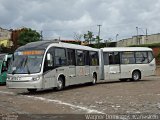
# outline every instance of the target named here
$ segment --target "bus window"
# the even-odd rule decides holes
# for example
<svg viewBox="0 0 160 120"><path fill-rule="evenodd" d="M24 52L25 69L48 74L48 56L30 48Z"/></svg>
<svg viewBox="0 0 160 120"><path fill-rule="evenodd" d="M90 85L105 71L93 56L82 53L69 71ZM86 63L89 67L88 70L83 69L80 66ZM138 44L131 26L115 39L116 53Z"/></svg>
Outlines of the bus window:
<svg viewBox="0 0 160 120"><path fill-rule="evenodd" d="M114 64L114 54L113 53L109 53L109 64Z"/></svg>
<svg viewBox="0 0 160 120"><path fill-rule="evenodd" d="M50 48L47 53L45 58L44 67L44 71L52 70L54 67L54 55L53 54L54 48Z"/></svg>
<svg viewBox="0 0 160 120"><path fill-rule="evenodd" d="M67 50L68 56L68 65L75 65L75 50L71 49L69 49Z"/></svg>
<svg viewBox="0 0 160 120"><path fill-rule="evenodd" d="M109 64L120 64L120 57L119 52L111 52L113 53L109 53Z"/></svg>
<svg viewBox="0 0 160 120"><path fill-rule="evenodd" d="M152 52L148 52L148 59L149 63L154 59L153 54Z"/></svg>
<svg viewBox="0 0 160 120"><path fill-rule="evenodd" d="M49 67L53 67L53 55L51 53L47 53L47 64L48 62L47 66Z"/></svg>
<svg viewBox="0 0 160 120"><path fill-rule="evenodd" d="M134 52L122 52L122 64L135 64L135 61Z"/></svg>
<svg viewBox="0 0 160 120"><path fill-rule="evenodd" d="M104 53L103 55L104 61L104 65L109 65L109 61L108 56L109 58L108 53Z"/></svg>
<svg viewBox="0 0 160 120"><path fill-rule="evenodd" d="M148 63L148 61L147 52L136 52L135 57L136 55L136 63L139 64L144 64Z"/></svg>
<svg viewBox="0 0 160 120"><path fill-rule="evenodd" d="M85 65L89 65L89 58L88 60L89 55L89 51L84 51L84 53Z"/></svg>
<svg viewBox="0 0 160 120"><path fill-rule="evenodd" d="M94 66L99 65L98 57L98 53L96 52L90 52L90 56L91 66Z"/></svg>
<svg viewBox="0 0 160 120"><path fill-rule="evenodd" d="M79 50L77 50L77 65L80 66L84 65L84 62L83 51Z"/></svg>
<svg viewBox="0 0 160 120"><path fill-rule="evenodd" d="M58 66L67 65L67 62L65 49L61 48L55 48L55 66Z"/></svg>

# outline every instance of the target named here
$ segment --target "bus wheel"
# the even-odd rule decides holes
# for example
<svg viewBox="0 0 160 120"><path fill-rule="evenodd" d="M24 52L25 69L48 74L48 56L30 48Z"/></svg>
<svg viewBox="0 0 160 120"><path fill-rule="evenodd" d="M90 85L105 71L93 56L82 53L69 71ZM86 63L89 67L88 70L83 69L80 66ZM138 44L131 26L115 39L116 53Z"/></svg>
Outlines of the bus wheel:
<svg viewBox="0 0 160 120"><path fill-rule="evenodd" d="M141 75L139 71L134 71L132 74L132 80L136 81L141 79L140 78Z"/></svg>
<svg viewBox="0 0 160 120"><path fill-rule="evenodd" d="M37 91L37 89L26 89L30 92L33 93Z"/></svg>
<svg viewBox="0 0 160 120"><path fill-rule="evenodd" d="M61 90L64 88L64 81L60 76L57 82L57 85L56 90L60 91Z"/></svg>
<svg viewBox="0 0 160 120"><path fill-rule="evenodd" d="M95 85L97 81L97 76L98 75L94 74L93 75L92 85Z"/></svg>

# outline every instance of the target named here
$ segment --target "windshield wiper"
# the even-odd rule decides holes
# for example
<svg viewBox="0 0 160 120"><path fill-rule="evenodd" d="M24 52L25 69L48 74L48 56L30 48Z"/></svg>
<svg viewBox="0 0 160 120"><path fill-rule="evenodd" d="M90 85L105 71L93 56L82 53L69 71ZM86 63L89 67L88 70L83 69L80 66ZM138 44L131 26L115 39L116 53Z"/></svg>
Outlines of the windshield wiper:
<svg viewBox="0 0 160 120"><path fill-rule="evenodd" d="M30 74L30 71L27 63L28 61L28 57L26 57L25 62L24 68L26 65L27 69L28 74Z"/></svg>
<svg viewBox="0 0 160 120"><path fill-rule="evenodd" d="M28 65L26 65L27 67L27 71L29 75L30 73L30 71Z"/></svg>
<svg viewBox="0 0 160 120"><path fill-rule="evenodd" d="M14 75L16 71L16 70L17 69L13 70L11 74Z"/></svg>

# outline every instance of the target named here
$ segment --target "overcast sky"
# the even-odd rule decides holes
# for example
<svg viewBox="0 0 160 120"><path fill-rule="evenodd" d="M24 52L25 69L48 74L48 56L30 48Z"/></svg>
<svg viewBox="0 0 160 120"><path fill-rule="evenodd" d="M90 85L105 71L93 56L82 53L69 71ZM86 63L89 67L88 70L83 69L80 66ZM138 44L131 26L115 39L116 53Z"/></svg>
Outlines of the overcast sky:
<svg viewBox="0 0 160 120"><path fill-rule="evenodd" d="M109 38L116 39L116 34L119 34L118 39L126 38L131 37L137 34L136 27L139 27L138 34L145 34L146 27L148 30L148 34L160 33L160 0L0 0L0 27L7 29L14 29L24 27L28 27L37 30L38 32L42 30L44 38L49 39L53 38L54 39L58 38L65 39L74 39L74 33L82 34L87 33L88 30L93 32L95 36L98 34L98 24L102 25L101 28L101 36L105 41Z"/></svg>

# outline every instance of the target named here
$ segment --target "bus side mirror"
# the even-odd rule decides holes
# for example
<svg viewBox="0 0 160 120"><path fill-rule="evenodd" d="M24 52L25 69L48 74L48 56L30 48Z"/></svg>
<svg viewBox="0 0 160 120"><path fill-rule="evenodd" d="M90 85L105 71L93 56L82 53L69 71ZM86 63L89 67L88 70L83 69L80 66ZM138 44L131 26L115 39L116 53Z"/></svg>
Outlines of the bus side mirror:
<svg viewBox="0 0 160 120"><path fill-rule="evenodd" d="M47 61L50 61L51 59L51 54L49 53L47 53Z"/></svg>

